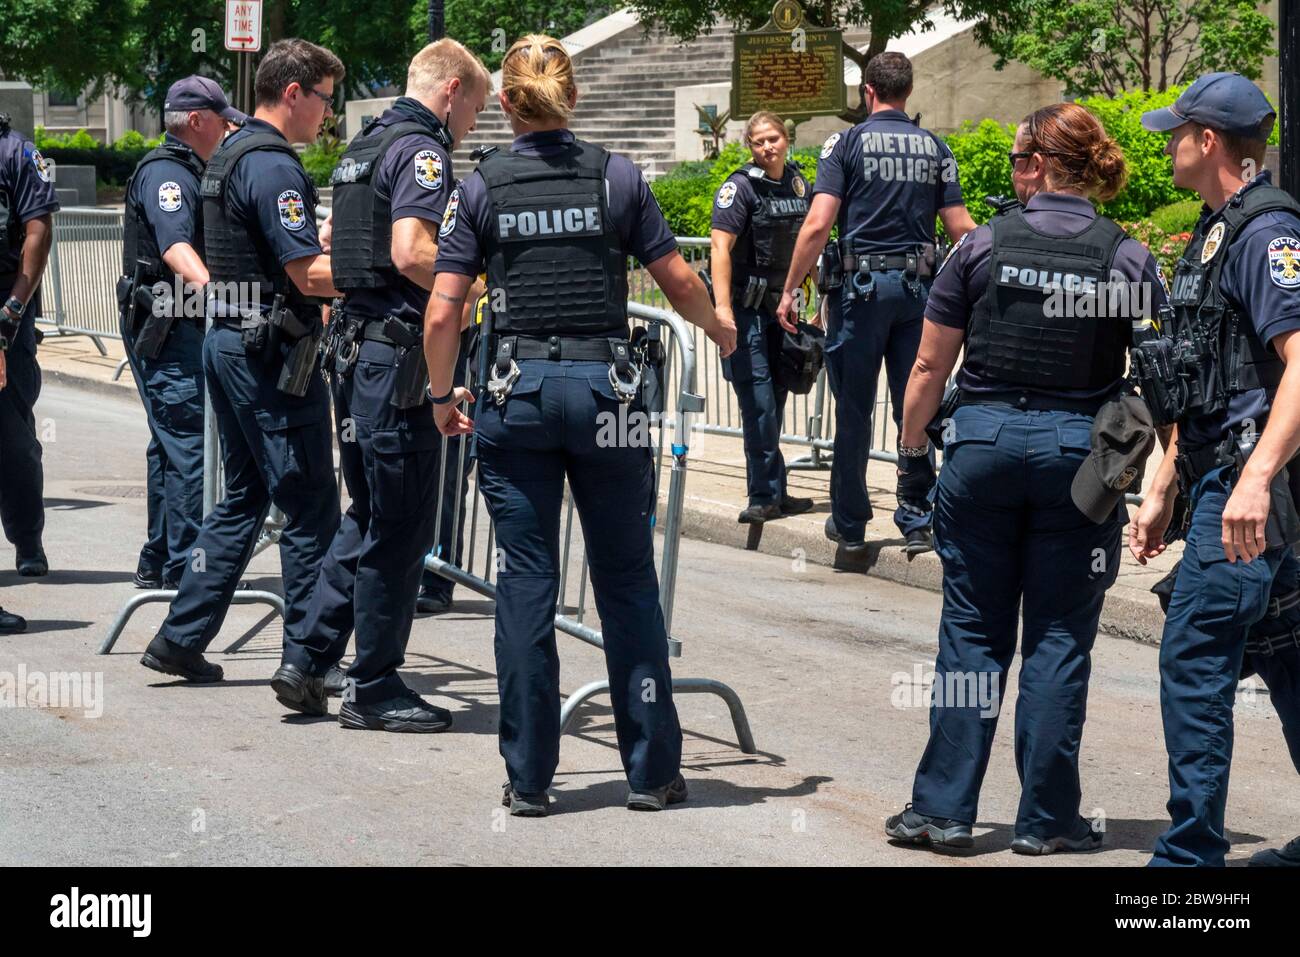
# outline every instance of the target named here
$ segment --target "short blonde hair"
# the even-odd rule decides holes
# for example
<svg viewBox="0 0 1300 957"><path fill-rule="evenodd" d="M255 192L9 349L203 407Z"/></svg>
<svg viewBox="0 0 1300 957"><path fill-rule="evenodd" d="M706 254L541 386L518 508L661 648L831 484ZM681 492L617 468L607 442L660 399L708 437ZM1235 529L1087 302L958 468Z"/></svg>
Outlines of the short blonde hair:
<svg viewBox="0 0 1300 957"><path fill-rule="evenodd" d="M547 35L531 34L516 40L502 61L502 88L514 112L522 121L532 123L558 120L567 121L574 113L569 101L575 89L572 61L560 41Z"/></svg>
<svg viewBox="0 0 1300 957"><path fill-rule="evenodd" d="M776 112L762 110L753 114L746 123L744 134L744 142L746 146L751 145L751 140L754 130L761 125L769 124L775 127L788 141L789 137L784 121Z"/></svg>
<svg viewBox="0 0 1300 957"><path fill-rule="evenodd" d="M416 54L409 65L407 79L407 94L431 94L441 85L454 77L467 87L482 84L485 93L491 93L491 77L484 64L462 44L450 38L443 38L427 45Z"/></svg>

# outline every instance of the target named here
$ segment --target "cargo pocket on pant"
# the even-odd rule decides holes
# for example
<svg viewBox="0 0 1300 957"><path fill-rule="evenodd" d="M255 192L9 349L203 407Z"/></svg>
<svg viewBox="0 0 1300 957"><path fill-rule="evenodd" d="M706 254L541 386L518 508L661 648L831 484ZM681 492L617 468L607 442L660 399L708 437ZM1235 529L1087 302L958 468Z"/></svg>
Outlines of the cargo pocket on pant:
<svg viewBox="0 0 1300 957"><path fill-rule="evenodd" d="M203 400L201 386L195 378L169 382L157 390L153 411L158 426L169 433L178 434L197 434L203 430Z"/></svg>
<svg viewBox="0 0 1300 957"><path fill-rule="evenodd" d="M1262 558L1248 564L1243 562L1229 563L1221 541L1197 542L1195 549L1197 562L1196 587L1197 596L1193 614L1198 626L1203 629L1222 628L1236 623L1246 606L1245 599L1253 585L1253 580L1259 577L1251 566L1262 564ZM1264 581L1266 590L1269 578L1265 574ZM1263 599L1267 601L1267 590Z"/></svg>
<svg viewBox="0 0 1300 957"><path fill-rule="evenodd" d="M436 428L375 430L370 435L373 455L373 471L370 478L372 514L379 519L389 521L401 520L423 514L432 515L437 493L437 454L442 438Z"/></svg>
<svg viewBox="0 0 1300 957"><path fill-rule="evenodd" d="M256 421L268 437L268 453L274 460L269 465L279 467L279 474L267 476L272 488L282 483L302 489L332 489L335 483L331 445L331 425L328 406L312 404L273 411L262 409L255 410Z"/></svg>

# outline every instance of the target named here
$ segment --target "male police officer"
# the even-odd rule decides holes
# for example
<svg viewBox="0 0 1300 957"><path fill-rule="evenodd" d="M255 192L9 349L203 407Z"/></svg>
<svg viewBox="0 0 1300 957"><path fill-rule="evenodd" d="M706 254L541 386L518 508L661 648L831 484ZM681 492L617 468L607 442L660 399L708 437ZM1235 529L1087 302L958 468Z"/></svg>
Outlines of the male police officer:
<svg viewBox="0 0 1300 957"><path fill-rule="evenodd" d="M5 340L8 386L0 394L0 445L5 448L0 478L0 517L6 537L16 547L16 568L22 576L44 576L49 566L41 543L44 524L42 450L37 436L33 408L40 391L41 375L36 359L35 317L40 308L38 289L45 268L53 236L52 213L58 210L52 171L32 142L10 128L8 116L0 113L0 336Z"/></svg>
<svg viewBox="0 0 1300 957"><path fill-rule="evenodd" d="M792 332L798 281L811 269L838 217L839 247L828 251L828 259L843 259L843 286L830 288L826 365L836 400L836 430L830 487L832 514L826 524L826 535L850 553L865 550L865 525L873 515L865 482L879 369L884 360L895 424L901 421L904 390L919 346L925 302L934 268L934 226L936 213L954 242L975 226L963 203L954 157L941 139L911 123L904 110L912 88L912 64L902 53L886 52L873 57L863 73L864 95L871 113L863 123L827 139L821 152L811 208L799 235L777 317ZM908 556L929 549L930 493L935 474L931 457L900 460L896 524L906 537Z"/></svg>
<svg viewBox="0 0 1300 957"><path fill-rule="evenodd" d="M1130 531L1130 549L1140 562L1163 551L1178 491L1189 497L1185 548L1170 602L1161 647L1161 705L1169 762L1171 826L1155 842L1153 865L1223 865L1228 846L1224 823L1233 735L1232 707L1243 660L1266 680L1295 755L1300 754L1300 697L1294 681L1300 662L1294 631L1265 647L1248 647L1253 627L1296 589L1296 513L1287 473L1300 441L1300 204L1271 183L1268 172L1256 173L1276 115L1259 89L1239 74L1215 73L1199 78L1169 107L1144 114L1147 129L1168 132L1175 184L1198 192L1206 207L1173 279L1171 307L1157 335L1138 345L1133 367L1156 422L1175 426L1169 449ZM1300 864L1300 844L1269 855Z"/></svg>
<svg viewBox="0 0 1300 957"><path fill-rule="evenodd" d="M193 681L220 681L222 668L207 662L201 654L218 631L272 502L287 515L279 543L285 602L284 633L288 640L301 628L318 567L340 519L330 443L327 394L315 360L322 319L316 297L335 297L328 258L318 245L314 216L316 192L290 143L314 140L331 108L334 84L343 76L342 64L330 51L300 39L286 39L272 45L260 63L255 79L256 111L241 131L231 135L210 159L202 183L205 250L211 282L208 306L215 325L203 344L205 377L223 446L226 494L204 521L167 618L141 660L144 666ZM297 689L277 689L284 697L298 694Z"/></svg>
<svg viewBox="0 0 1300 957"><path fill-rule="evenodd" d="M247 118L229 105L218 85L207 77L190 76L171 85L164 102L164 143L145 155L127 183L122 277L119 285L122 331L129 361L145 409L151 435L148 451L148 540L141 552L134 583L138 588L177 586L202 519L203 465L203 289L210 277L204 264L200 188L204 165L226 135L227 121L242 124Z"/></svg>
<svg viewBox="0 0 1300 957"><path fill-rule="evenodd" d="M0 634L16 633L25 632L27 625L26 620L20 616L6 611L0 606ZM3 392L7 385L7 363L6 359L8 348L8 341L0 336L0 392ZM4 447L0 444L0 471L3 468Z"/></svg>
<svg viewBox="0 0 1300 957"><path fill-rule="evenodd" d="M458 42L445 38L423 48L409 64L407 93L356 135L334 171L333 233L330 259L335 285L345 297L332 311L325 372L332 374L342 470L352 502L322 563L303 627L286 640L284 661L272 682L284 704L296 710L321 715L327 712L323 679L342 657L351 631L356 631L356 653L339 719L343 727L395 731L434 732L451 727L451 713L427 703L398 676L412 624L423 559L432 535L441 437L434 424L421 339L423 317L432 284L438 230L454 183L450 155L483 109L491 77L481 63ZM283 689L305 689L296 696Z"/></svg>

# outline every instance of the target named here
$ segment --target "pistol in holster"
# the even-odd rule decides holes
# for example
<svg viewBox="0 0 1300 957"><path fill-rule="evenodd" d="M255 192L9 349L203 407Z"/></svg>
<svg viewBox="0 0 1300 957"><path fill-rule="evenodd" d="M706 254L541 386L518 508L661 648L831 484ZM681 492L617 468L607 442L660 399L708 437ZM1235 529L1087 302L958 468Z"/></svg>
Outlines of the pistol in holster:
<svg viewBox="0 0 1300 957"><path fill-rule="evenodd" d="M153 360L159 356L178 318L179 308L169 287L161 296L155 295L152 289L142 283L133 289L133 303L136 309L145 311L145 317L139 326L134 345L137 356L144 359Z"/></svg>
<svg viewBox="0 0 1300 957"><path fill-rule="evenodd" d="M318 341L323 331L320 320L305 322L284 306L283 294L276 294L268 320L268 346L277 346L281 337L292 343L281 370L277 384L278 391L297 397L305 396L308 389L311 374L316 365L318 354Z"/></svg>
<svg viewBox="0 0 1300 957"><path fill-rule="evenodd" d="M841 250L837 241L832 241L825 246L822 252L818 272L818 281L817 288L819 293L824 294L841 289L844 283L844 264Z"/></svg>
<svg viewBox="0 0 1300 957"><path fill-rule="evenodd" d="M422 336L405 323L391 316L384 320L383 333L394 342L396 374L393 393L390 397L390 404L399 409L415 408L425 401L429 379L422 346Z"/></svg>
<svg viewBox="0 0 1300 957"><path fill-rule="evenodd" d="M642 400L646 411L651 414L665 412L666 394L664 378L665 356L661 327L656 323L648 326L633 328L630 340L630 347L633 355L642 368Z"/></svg>

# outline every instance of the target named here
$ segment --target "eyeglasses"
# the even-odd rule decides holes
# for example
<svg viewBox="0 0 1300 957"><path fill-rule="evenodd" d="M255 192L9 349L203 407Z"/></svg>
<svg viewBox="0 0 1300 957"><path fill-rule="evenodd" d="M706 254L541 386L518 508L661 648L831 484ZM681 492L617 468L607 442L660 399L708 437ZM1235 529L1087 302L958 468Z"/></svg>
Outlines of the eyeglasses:
<svg viewBox="0 0 1300 957"><path fill-rule="evenodd" d="M1028 151L1012 151L1007 154L1011 166L1013 170L1018 160L1028 158L1036 154L1044 156L1056 156L1067 155L1056 151L1049 151L1037 149Z"/></svg>
<svg viewBox="0 0 1300 957"><path fill-rule="evenodd" d="M305 88L304 86L305 91L317 97L321 100L332 110L334 107L334 99L333 94L327 94L313 88Z"/></svg>

